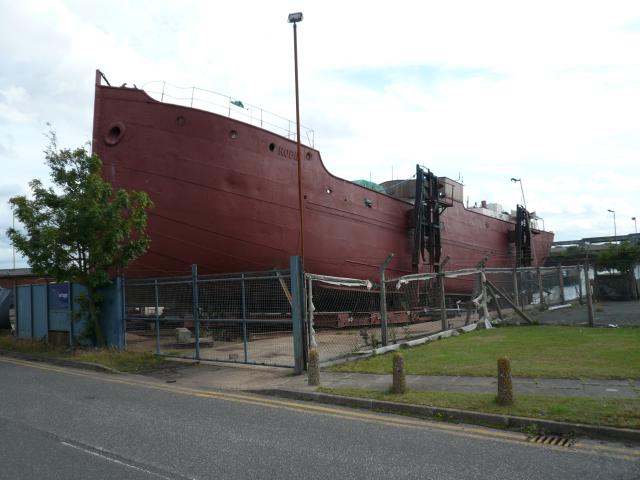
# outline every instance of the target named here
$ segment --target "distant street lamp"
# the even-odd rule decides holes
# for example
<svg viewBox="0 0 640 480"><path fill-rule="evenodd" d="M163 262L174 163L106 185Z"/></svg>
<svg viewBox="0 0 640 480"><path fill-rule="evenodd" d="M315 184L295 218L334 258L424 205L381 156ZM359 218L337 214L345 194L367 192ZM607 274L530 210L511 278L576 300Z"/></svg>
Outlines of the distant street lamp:
<svg viewBox="0 0 640 480"><path fill-rule="evenodd" d="M634 221L635 231L636 235L638 232L637 227L637 223L635 215L634 217L630 218Z"/></svg>
<svg viewBox="0 0 640 480"><path fill-rule="evenodd" d="M290 13L288 17L288 22L293 24L294 48L295 89L296 111L296 129L297 151L298 194L299 212L299 254L301 258L303 268L304 270L304 219L303 204L302 181L301 145L300 128L299 92L298 75L297 35L297 23L303 20L303 16L302 12Z"/></svg>
<svg viewBox="0 0 640 480"><path fill-rule="evenodd" d="M523 205L526 210L526 202L524 194L522 181L521 179L511 178L511 182L515 182L514 183L518 182L520 183L522 198Z"/></svg>
<svg viewBox="0 0 640 480"><path fill-rule="evenodd" d="M614 228L614 241L616 241L617 237L616 217L616 213L615 210L609 209L607 211L613 214Z"/></svg>

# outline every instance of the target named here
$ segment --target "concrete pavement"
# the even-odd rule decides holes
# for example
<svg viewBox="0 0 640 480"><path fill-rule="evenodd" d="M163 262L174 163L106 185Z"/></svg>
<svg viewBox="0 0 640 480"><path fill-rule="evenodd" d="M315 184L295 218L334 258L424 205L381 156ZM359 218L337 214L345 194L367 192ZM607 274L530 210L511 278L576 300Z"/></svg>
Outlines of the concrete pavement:
<svg viewBox="0 0 640 480"><path fill-rule="evenodd" d="M278 388L299 389L308 390L305 375L293 376L290 369L271 367L206 363L180 368L163 370L151 375L166 381L178 381L182 384L200 388L214 388L251 391ZM521 378L515 377L513 381L515 394L615 398L640 398L640 380L565 379L531 378ZM407 382L410 389L418 391L460 392L465 393L496 393L497 379L491 377L436 376L407 375ZM391 375L329 372L321 371L321 384L326 387L386 390L391 383Z"/></svg>

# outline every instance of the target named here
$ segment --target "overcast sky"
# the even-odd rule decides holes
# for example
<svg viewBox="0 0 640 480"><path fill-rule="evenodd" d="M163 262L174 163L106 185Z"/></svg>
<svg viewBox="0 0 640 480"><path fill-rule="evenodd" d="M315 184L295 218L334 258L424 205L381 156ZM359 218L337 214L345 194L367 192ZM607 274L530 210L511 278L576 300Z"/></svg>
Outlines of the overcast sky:
<svg viewBox="0 0 640 480"><path fill-rule="evenodd" d="M3 232L12 223L7 199L26 192L29 179L49 176L42 160L48 121L56 128L61 146L76 147L91 139L94 73L99 67L113 84L143 84L151 80L164 80L176 85L208 88L294 119L292 30L286 21L288 12L303 11L304 19L298 29L302 123L315 129L315 143L331 173L348 179L371 178L376 182L411 176L420 162L440 176L463 179L471 205L485 199L511 210L520 199L520 187L509 178L522 178L528 208L539 213L558 240L613 234L612 208L616 211L618 234L634 232L632 217L640 214L640 1L529 1L312 2L300 1L92 1L0 0L0 231L0 268L12 267L11 248Z"/></svg>

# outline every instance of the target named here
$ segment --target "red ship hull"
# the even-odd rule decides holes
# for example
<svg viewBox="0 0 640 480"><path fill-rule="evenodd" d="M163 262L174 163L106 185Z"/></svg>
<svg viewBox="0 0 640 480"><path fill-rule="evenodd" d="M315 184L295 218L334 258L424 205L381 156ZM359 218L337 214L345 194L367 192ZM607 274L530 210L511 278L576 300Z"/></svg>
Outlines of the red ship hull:
<svg viewBox="0 0 640 480"><path fill-rule="evenodd" d="M290 256L298 253L299 231L296 144L289 139L233 119L201 110L158 102L141 90L104 86L97 82L94 107L93 148L103 161L103 175L114 187L147 191L156 206L149 214L148 228L151 244L149 251L127 270L128 276L186 275L194 262L202 274L288 268ZM414 240L409 221L414 208L411 203L377 192L332 175L327 171L317 150L302 146L304 209L305 270L312 273L357 278L377 279L379 266L391 252L395 255L387 271L387 278L412 273L411 254ZM488 266L514 267L514 245L509 243L508 232L514 229L514 224L466 209L462 203L454 202L443 214L442 254L450 257L447 270L477 265L484 256L489 255ZM548 232L539 232L533 239L536 263L541 264L548 254L554 236ZM426 272L429 265L421 264L419 268Z"/></svg>

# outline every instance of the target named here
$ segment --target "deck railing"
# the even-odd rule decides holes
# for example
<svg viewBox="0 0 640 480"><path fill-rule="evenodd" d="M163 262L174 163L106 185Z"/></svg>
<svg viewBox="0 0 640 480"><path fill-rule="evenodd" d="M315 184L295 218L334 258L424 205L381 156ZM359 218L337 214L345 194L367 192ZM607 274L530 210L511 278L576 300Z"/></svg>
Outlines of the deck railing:
<svg viewBox="0 0 640 480"><path fill-rule="evenodd" d="M258 107L221 93L196 87L181 87L170 84L164 81L151 81L144 84L142 88L145 92L158 101L191 107L209 111L235 119L251 125L265 129L296 142L296 122ZM314 149L314 130L301 125L301 142Z"/></svg>

